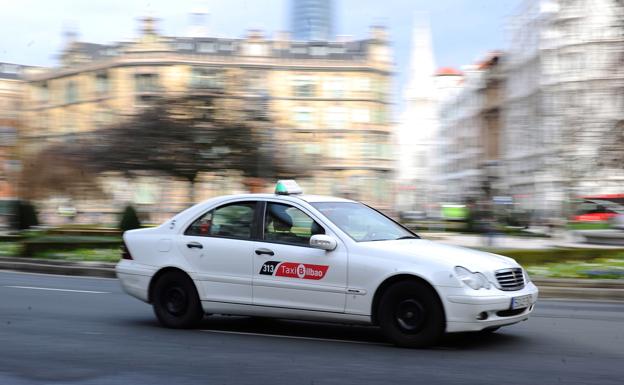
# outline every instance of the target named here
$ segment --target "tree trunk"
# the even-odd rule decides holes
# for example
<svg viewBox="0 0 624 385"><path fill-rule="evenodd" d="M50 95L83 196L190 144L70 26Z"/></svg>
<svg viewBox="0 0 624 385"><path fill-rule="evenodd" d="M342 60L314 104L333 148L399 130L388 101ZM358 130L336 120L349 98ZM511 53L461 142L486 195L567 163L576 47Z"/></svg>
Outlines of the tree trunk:
<svg viewBox="0 0 624 385"><path fill-rule="evenodd" d="M196 197L195 196L195 179L193 178L194 179L189 179L189 183L188 198L189 207L194 205Z"/></svg>

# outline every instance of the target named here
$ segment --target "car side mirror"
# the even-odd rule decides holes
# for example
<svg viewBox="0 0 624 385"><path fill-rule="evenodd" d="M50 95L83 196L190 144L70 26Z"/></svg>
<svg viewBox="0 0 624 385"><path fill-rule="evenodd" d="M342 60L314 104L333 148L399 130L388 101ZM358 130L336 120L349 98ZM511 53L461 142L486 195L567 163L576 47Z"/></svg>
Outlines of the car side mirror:
<svg viewBox="0 0 624 385"><path fill-rule="evenodd" d="M314 248L322 249L328 251L334 250L337 246L337 241L332 237L328 235L322 234L313 235L310 239L310 246Z"/></svg>

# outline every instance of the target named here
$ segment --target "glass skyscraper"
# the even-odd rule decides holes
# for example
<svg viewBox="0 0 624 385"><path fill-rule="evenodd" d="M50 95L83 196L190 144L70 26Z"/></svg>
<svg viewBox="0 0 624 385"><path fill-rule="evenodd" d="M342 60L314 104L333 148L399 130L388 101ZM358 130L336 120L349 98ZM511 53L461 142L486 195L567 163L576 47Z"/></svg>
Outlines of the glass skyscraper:
<svg viewBox="0 0 624 385"><path fill-rule="evenodd" d="M291 28L294 40L309 41L320 40L324 41L331 40L333 36L333 13L333 0L292 0L292 23Z"/></svg>

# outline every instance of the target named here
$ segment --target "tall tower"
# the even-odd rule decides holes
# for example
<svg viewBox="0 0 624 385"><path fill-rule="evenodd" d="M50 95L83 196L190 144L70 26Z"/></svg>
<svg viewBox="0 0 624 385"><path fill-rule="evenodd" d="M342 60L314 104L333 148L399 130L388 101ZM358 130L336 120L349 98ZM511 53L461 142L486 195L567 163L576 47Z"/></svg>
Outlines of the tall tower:
<svg viewBox="0 0 624 385"><path fill-rule="evenodd" d="M326 41L332 39L333 35L333 0L292 0L292 7L291 28L294 40L310 41L317 40Z"/></svg>
<svg viewBox="0 0 624 385"><path fill-rule="evenodd" d="M399 146L398 167L398 188L397 205L400 210L424 209L429 191L431 180L429 173L431 166L431 150L434 146L435 135L438 126L435 75L435 63L432 47L430 27L427 18L418 13L415 18L412 40L411 59L407 86L404 91L404 107L397 133L397 141Z"/></svg>

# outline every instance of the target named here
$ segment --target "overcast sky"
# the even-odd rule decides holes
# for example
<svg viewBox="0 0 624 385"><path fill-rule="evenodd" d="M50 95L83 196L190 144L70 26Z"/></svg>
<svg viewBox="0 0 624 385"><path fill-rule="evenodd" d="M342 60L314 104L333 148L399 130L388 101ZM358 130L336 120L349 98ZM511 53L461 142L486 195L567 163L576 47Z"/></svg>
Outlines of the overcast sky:
<svg viewBox="0 0 624 385"><path fill-rule="evenodd" d="M264 29L269 36L276 31L289 29L289 0L53 0L0 0L0 61L34 65L53 65L62 46L62 33L64 29L76 30L81 41L104 43L130 39L137 34L137 18L148 14L160 18L159 30L168 35L185 35L190 25L189 11L200 8L209 11L208 23L211 34L241 38L249 28ZM429 15L433 38L435 59L438 66L459 66L471 63L490 50L506 48L506 20L517 8L521 0L336 0L336 34L363 38L367 36L369 26L373 24L386 25L392 38L397 68L396 91L406 82L406 72L409 67L411 36L415 12Z"/></svg>

